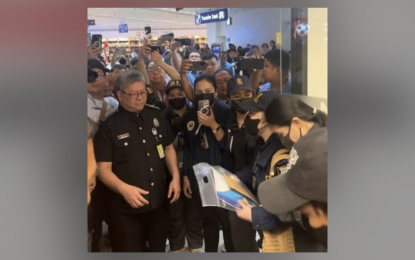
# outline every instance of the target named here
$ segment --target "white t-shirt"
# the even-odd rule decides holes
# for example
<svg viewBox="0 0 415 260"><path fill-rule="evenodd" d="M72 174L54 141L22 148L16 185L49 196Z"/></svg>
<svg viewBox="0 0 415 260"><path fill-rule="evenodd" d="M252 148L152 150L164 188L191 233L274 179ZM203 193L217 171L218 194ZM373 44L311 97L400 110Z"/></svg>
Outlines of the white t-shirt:
<svg viewBox="0 0 415 260"><path fill-rule="evenodd" d="M119 103L114 97L110 96L109 97L105 97L104 100L104 101L108 103L108 105L115 109L116 110L118 109Z"/></svg>
<svg viewBox="0 0 415 260"><path fill-rule="evenodd" d="M88 118L89 118L95 122L98 123L100 114L101 112L103 101L98 100L94 99L88 92L87 97L87 110ZM113 107L112 105L108 104L105 116L107 116L115 112L118 107Z"/></svg>

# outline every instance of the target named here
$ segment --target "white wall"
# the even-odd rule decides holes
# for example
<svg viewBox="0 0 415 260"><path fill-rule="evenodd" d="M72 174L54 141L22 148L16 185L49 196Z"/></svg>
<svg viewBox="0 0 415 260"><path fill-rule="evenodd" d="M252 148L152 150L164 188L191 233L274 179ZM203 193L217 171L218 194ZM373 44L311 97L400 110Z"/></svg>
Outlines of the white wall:
<svg viewBox="0 0 415 260"><path fill-rule="evenodd" d="M261 46L263 42L269 44L270 40L276 40L276 32L281 30L280 24L283 25L282 26L282 33L283 48L288 51L290 48L290 38L286 36L286 32L291 33L286 28L287 24L289 26L291 15L291 11L288 7L281 10L282 14L281 16L284 20L280 23L280 12L280 8L256 8L252 9L248 8L244 9L240 8L234 11L231 7L229 10L229 15L232 19L232 26L226 26L226 22L212 23L207 24L207 36L209 44L216 42L216 36L224 36L231 39L229 41L237 46L245 47L247 43ZM227 49L227 43L225 43L225 49Z"/></svg>
<svg viewBox="0 0 415 260"><path fill-rule="evenodd" d="M137 33L141 35L142 31L144 30L137 31L139 30L131 30L127 33L119 33L118 30L114 31L92 31L92 29L87 31L89 32L87 33L96 34L101 34L103 37L103 39L112 38L121 38L136 37ZM191 29L185 30L187 29L184 29L180 30L152 30L156 32L160 31L169 33L172 32L174 33L175 37L188 36L204 36L208 35L206 29Z"/></svg>
<svg viewBox="0 0 415 260"><path fill-rule="evenodd" d="M327 99L328 86L327 82L328 78L327 53L328 49L327 42L327 8L308 8L308 22L310 29L307 37L308 37L308 75L307 87L308 96L314 97L325 98Z"/></svg>

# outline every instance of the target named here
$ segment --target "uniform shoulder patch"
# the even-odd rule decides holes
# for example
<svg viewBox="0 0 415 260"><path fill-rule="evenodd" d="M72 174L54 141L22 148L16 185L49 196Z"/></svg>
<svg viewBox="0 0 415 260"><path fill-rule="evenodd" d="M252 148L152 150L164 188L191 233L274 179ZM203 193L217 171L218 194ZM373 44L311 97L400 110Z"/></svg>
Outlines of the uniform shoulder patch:
<svg viewBox="0 0 415 260"><path fill-rule="evenodd" d="M145 106L150 108L153 109L160 111L161 111L161 109L157 107L152 105L146 104Z"/></svg>

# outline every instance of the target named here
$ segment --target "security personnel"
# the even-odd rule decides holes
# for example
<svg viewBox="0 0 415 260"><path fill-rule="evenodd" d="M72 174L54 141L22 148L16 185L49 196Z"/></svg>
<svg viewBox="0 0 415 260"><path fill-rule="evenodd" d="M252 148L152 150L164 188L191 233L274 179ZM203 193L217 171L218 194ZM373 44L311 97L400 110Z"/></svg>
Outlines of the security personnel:
<svg viewBox="0 0 415 260"><path fill-rule="evenodd" d="M182 121L185 114L189 108L186 103L186 97L181 82L177 80L171 80L166 90L169 106L165 111L166 119L170 124L174 133L175 139L173 144L177 155L177 159L179 167L180 177L182 183L183 150L184 148L184 127ZM185 208L183 195L179 199L176 203L171 204L169 208L169 218L168 235L170 250L169 252L190 252L185 247L185 221L184 210ZM189 236L187 240L190 248L195 248L192 238Z"/></svg>
<svg viewBox="0 0 415 260"><path fill-rule="evenodd" d="M253 170L253 188L257 194L257 187L263 182L280 174L285 170L289 157L289 151L282 144L279 136L273 132L271 128L266 122L264 113L269 104L279 95L274 91L266 91L258 94L255 98L243 102L239 104L240 109L250 110L251 126L247 126L247 130L253 134L257 133L266 142L260 149L259 153L256 157L256 161ZM269 252L269 248L273 246L272 252L309 252L316 251L317 244L314 238L310 235L296 222L296 216L289 214L276 216L268 212L262 207L251 207L241 203L242 209L237 211L238 216L243 219L252 223L253 228L264 233L264 246L263 251ZM274 245L267 242L267 250L265 250L265 235L269 237L273 236ZM292 223L283 223L288 220Z"/></svg>
<svg viewBox="0 0 415 260"><path fill-rule="evenodd" d="M204 239L206 252L217 252L219 240L219 222L221 225L224 236L225 247L229 253L232 248L232 240L228 212L224 209L213 207L202 207L202 203L198 186L193 169L193 165L201 162L205 162L214 165L221 165L222 146L221 142L225 134L222 126L229 118L231 113L230 107L222 102L217 100L216 87L216 83L213 76L205 74L198 77L195 81L195 90L191 99L196 105L190 109L183 118L185 143L183 167L183 188L185 196L191 206L192 207L186 208L186 220L189 232L201 248ZM182 78L184 90L191 94L192 90L187 78L183 73ZM184 74L188 70L183 70Z"/></svg>
<svg viewBox="0 0 415 260"><path fill-rule="evenodd" d="M139 71L131 70L119 75L115 83L120 104L118 111L101 123L94 140L94 148L99 171L99 178L111 191L108 197L109 217L109 229L113 252L144 252L146 241L148 241L150 252L164 252L166 239L166 206L169 198L171 203L176 202L180 195L180 183L176 157L173 145L174 135L164 115L159 109L146 105L147 94L143 75ZM166 172L166 166L172 176L167 192Z"/></svg>
<svg viewBox="0 0 415 260"><path fill-rule="evenodd" d="M147 84L146 86L147 96L147 104L153 106L157 107L161 110L163 111L166 109L166 105L163 101L159 100L154 92L152 87L151 86Z"/></svg>
<svg viewBox="0 0 415 260"><path fill-rule="evenodd" d="M248 111L242 109L238 106L242 101L247 100L252 98L254 92L250 80L245 76L238 75L230 78L227 82L227 100L230 100L232 113L228 121L224 127L225 134L224 141L226 148L222 155L222 166L230 172L236 174L238 177L248 188L252 186L252 171L257 152L257 147L263 144L263 140L256 135L252 135L247 132L245 125L245 120L249 120ZM257 231L252 228L252 224L239 218L234 212L229 212L233 245L236 252L259 252L258 246L255 239Z"/></svg>

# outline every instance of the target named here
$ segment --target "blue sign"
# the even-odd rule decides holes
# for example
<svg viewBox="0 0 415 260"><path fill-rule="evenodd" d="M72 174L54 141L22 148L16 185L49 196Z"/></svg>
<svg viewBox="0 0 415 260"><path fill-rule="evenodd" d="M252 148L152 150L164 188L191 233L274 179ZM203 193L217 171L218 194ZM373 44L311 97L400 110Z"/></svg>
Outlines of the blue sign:
<svg viewBox="0 0 415 260"><path fill-rule="evenodd" d="M226 8L224 9L220 9L218 10L201 13L196 14L195 17L195 24L197 25L201 24L217 22L226 21L228 18L228 9Z"/></svg>
<svg viewBox="0 0 415 260"><path fill-rule="evenodd" d="M119 33L128 33L128 25L126 24L120 24L119 27Z"/></svg>
<svg viewBox="0 0 415 260"><path fill-rule="evenodd" d="M220 53L222 50L221 45L212 44L211 47L212 54L217 55L215 56L219 57Z"/></svg>

